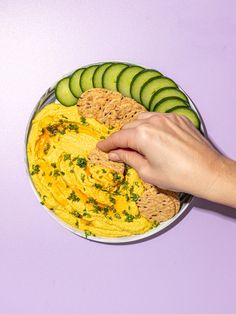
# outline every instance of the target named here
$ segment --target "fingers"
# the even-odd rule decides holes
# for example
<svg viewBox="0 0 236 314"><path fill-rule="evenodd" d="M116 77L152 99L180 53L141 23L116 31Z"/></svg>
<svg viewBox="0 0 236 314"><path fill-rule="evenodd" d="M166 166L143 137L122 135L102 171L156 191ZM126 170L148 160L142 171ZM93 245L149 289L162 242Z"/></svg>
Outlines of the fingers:
<svg viewBox="0 0 236 314"><path fill-rule="evenodd" d="M134 150L138 150L138 148L135 140L136 136L136 134L135 129L130 128L132 129L127 129L121 130L112 134L106 139L102 141L97 144L97 147L103 151L106 152L120 148L125 148L123 149L129 148Z"/></svg>
<svg viewBox="0 0 236 314"><path fill-rule="evenodd" d="M150 118L151 117L156 115L160 115L160 113L154 112L140 112L142 113L138 114L137 120L141 120Z"/></svg>
<svg viewBox="0 0 236 314"><path fill-rule="evenodd" d="M141 155L135 151L124 149L116 149L118 150L113 150L109 152L109 159L113 161L123 162L126 164L127 164L133 168L138 172L144 167L147 165L147 160Z"/></svg>

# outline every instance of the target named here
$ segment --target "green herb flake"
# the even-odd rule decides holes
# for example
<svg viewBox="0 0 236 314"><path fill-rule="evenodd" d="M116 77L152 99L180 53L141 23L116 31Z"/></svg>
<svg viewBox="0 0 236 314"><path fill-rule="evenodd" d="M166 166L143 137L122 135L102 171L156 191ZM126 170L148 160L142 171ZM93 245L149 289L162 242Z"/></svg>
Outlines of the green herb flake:
<svg viewBox="0 0 236 314"><path fill-rule="evenodd" d="M130 197L132 201L136 202L139 198L139 195L135 194L136 193L131 193Z"/></svg>
<svg viewBox="0 0 236 314"><path fill-rule="evenodd" d="M51 163L51 166L54 168L56 168L56 163Z"/></svg>
<svg viewBox="0 0 236 314"><path fill-rule="evenodd" d="M87 230L84 231L85 237L85 238L89 238L87 237L92 235L91 231Z"/></svg>
<svg viewBox="0 0 236 314"><path fill-rule="evenodd" d="M68 126L69 131L70 130L74 130L77 134L79 129L78 125L74 124L71 124L71 122Z"/></svg>
<svg viewBox="0 0 236 314"><path fill-rule="evenodd" d="M55 125L48 125L46 128L50 134L51 136L55 136L58 130L58 125L54 124Z"/></svg>
<svg viewBox="0 0 236 314"><path fill-rule="evenodd" d="M115 204L116 203L116 199L111 196L110 195L109 199L111 203Z"/></svg>
<svg viewBox="0 0 236 314"><path fill-rule="evenodd" d="M53 176L56 177L60 176L61 175L61 171L59 169L55 169L53 172Z"/></svg>
<svg viewBox="0 0 236 314"><path fill-rule="evenodd" d="M81 177L81 181L84 182L85 178L85 174L82 173L80 176Z"/></svg>
<svg viewBox="0 0 236 314"><path fill-rule="evenodd" d="M81 115L80 120L83 125L87 125L86 119L83 115L82 117Z"/></svg>
<svg viewBox="0 0 236 314"><path fill-rule="evenodd" d="M61 116L65 119L68 120L68 116L67 118L66 116L62 114Z"/></svg>
<svg viewBox="0 0 236 314"><path fill-rule="evenodd" d="M40 167L37 163L36 165L32 165L32 169L31 174L32 175L38 174L40 170Z"/></svg>
<svg viewBox="0 0 236 314"><path fill-rule="evenodd" d="M92 197L88 197L87 202L90 203L97 204L97 201Z"/></svg>
<svg viewBox="0 0 236 314"><path fill-rule="evenodd" d="M106 137L104 136L100 136L100 139L104 140Z"/></svg>
<svg viewBox="0 0 236 314"><path fill-rule="evenodd" d="M81 157L77 157L76 160L76 164L81 168L86 168L87 164L87 160L86 159Z"/></svg>
<svg viewBox="0 0 236 314"><path fill-rule="evenodd" d="M106 170L102 168L102 172L104 173L108 173L107 172Z"/></svg>
<svg viewBox="0 0 236 314"><path fill-rule="evenodd" d="M102 185L97 183L94 184L95 188L102 190L100 189L102 189Z"/></svg>
<svg viewBox="0 0 236 314"><path fill-rule="evenodd" d="M66 154L68 153L64 154L64 161L72 159L71 158L71 154Z"/></svg>
<svg viewBox="0 0 236 314"><path fill-rule="evenodd" d="M121 179L121 178L120 174L119 176L117 172L113 172L112 175L113 175L113 179L116 180L116 181Z"/></svg>
<svg viewBox="0 0 236 314"><path fill-rule="evenodd" d="M72 191L67 199L73 201L71 202L76 202L80 201L80 198L76 195L74 191Z"/></svg>
<svg viewBox="0 0 236 314"><path fill-rule="evenodd" d="M47 155L49 150L51 146L49 143L46 143L46 144L43 151L44 151L44 154Z"/></svg>

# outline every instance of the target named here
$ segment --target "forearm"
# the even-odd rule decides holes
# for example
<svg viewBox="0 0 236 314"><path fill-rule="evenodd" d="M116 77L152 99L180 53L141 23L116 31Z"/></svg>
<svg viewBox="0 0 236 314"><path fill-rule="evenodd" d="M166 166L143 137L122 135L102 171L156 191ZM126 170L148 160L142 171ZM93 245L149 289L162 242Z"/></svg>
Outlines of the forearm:
<svg viewBox="0 0 236 314"><path fill-rule="evenodd" d="M218 166L219 168L217 172L218 173L216 177L214 179L211 186L210 185L209 189L202 193L204 194L199 196L215 202L223 204L232 207L236 208L236 162L227 158L223 157L221 160L221 162Z"/></svg>

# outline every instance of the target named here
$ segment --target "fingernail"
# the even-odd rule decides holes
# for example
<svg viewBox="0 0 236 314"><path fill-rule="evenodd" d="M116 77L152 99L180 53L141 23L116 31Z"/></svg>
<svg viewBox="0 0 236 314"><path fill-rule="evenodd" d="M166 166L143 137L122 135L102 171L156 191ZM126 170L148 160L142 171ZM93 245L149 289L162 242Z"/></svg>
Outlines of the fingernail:
<svg viewBox="0 0 236 314"><path fill-rule="evenodd" d="M108 156L110 160L115 161L119 161L120 160L118 155L117 154L112 152L113 153L109 153Z"/></svg>

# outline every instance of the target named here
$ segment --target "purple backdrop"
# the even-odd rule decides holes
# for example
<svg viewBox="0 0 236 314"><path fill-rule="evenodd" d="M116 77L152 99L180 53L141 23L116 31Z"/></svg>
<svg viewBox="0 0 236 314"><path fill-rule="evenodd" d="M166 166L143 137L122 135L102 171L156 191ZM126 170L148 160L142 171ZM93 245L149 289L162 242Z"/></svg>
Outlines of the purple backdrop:
<svg viewBox="0 0 236 314"><path fill-rule="evenodd" d="M43 209L34 196L27 178L24 161L24 133L31 111L44 91L62 75L85 64L106 60L125 60L155 68L176 80L194 100L204 119L210 136L223 152L236 160L236 106L235 83L236 57L236 2L215 0L111 1L22 1L0 0L0 52L1 156L1 177L0 260L0 314L62 314L66 313L101 314L147 313L176 314L235 313L236 251L236 210L196 199L190 212L182 221L168 232L151 240L137 244L118 246L93 243L75 236L56 223Z"/></svg>

